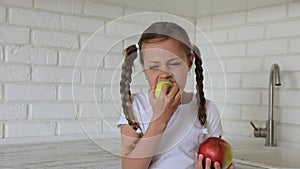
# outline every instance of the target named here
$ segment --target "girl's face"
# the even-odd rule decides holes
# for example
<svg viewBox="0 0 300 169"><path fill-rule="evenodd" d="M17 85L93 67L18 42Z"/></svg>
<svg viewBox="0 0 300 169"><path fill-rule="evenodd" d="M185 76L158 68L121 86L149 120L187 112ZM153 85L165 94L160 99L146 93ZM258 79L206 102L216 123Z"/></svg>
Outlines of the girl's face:
<svg viewBox="0 0 300 169"><path fill-rule="evenodd" d="M152 42L148 43L144 43L142 46L143 58L144 64L143 66L144 72L148 80L150 87L154 88L157 83L164 80L168 80L172 82L176 82L182 90L184 89L186 84L187 79L187 75L193 63L194 55L193 55L188 59L183 49L176 40L171 38L165 39L157 39Z"/></svg>

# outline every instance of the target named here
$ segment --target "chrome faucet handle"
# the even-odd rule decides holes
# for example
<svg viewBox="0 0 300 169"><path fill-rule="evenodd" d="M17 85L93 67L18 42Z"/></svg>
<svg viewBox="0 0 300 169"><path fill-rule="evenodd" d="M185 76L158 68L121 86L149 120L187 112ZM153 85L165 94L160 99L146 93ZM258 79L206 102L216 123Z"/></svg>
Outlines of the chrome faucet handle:
<svg viewBox="0 0 300 169"><path fill-rule="evenodd" d="M253 127L255 131L258 130L258 129L252 121L250 121L251 126Z"/></svg>
<svg viewBox="0 0 300 169"><path fill-rule="evenodd" d="M254 128L254 136L257 137L263 137L263 138L267 137L267 128L261 128L260 126L258 129L252 121L250 121L251 126Z"/></svg>

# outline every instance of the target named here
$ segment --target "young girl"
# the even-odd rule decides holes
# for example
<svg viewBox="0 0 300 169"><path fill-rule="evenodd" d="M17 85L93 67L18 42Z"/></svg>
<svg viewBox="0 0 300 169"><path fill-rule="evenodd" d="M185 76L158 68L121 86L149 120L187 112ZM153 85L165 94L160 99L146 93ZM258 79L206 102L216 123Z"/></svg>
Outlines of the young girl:
<svg viewBox="0 0 300 169"><path fill-rule="evenodd" d="M222 128L219 113L215 105L204 97L203 86L203 72L202 63L199 50L196 46L192 45L187 34L183 28L174 23L166 22L158 22L153 24L144 31L137 44L131 45L124 50L125 58L122 68L122 75L120 85L123 113L122 111L118 125L121 131L123 152L122 150L122 169L145 169L149 168L154 169L189 169L191 168L202 169L203 156L197 154L198 148L200 144L206 137L222 135ZM139 59L146 77L150 86L148 93L131 94L130 89L131 78L133 63L136 58ZM184 91L188 75L193 63L195 63L196 85L197 90L196 94ZM220 169L220 163L211 164L210 158L205 160L205 169L209 169L213 167ZM162 88L159 96L155 96L156 84L163 81L167 83Z"/></svg>

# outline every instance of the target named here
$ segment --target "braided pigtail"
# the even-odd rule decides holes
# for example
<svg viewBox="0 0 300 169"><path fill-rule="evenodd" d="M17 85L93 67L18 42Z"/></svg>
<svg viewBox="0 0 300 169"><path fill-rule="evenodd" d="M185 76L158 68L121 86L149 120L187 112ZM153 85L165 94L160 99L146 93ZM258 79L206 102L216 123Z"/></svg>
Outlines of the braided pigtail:
<svg viewBox="0 0 300 169"><path fill-rule="evenodd" d="M137 45L132 45L130 46L124 50L125 59L122 65L122 72L120 84L120 90L122 105L123 111L127 120L129 125L139 134L139 139L135 140L133 144L122 148L121 153L125 155L129 154L135 147L137 143L143 135L142 132L139 122L135 118L132 106L132 98L130 88L130 84L132 80L131 76L132 74L132 68L134 64L134 60L138 57L139 50L139 46Z"/></svg>
<svg viewBox="0 0 300 169"><path fill-rule="evenodd" d="M206 106L205 108L206 101L203 89L204 89L203 80L204 79L203 74L202 62L201 57L200 50L195 46L193 46L193 52L195 56L195 68L196 80L197 86L196 86L198 97L197 95L198 107L198 118L202 126L203 126L205 129L207 124L206 121L207 116L205 112L206 112Z"/></svg>

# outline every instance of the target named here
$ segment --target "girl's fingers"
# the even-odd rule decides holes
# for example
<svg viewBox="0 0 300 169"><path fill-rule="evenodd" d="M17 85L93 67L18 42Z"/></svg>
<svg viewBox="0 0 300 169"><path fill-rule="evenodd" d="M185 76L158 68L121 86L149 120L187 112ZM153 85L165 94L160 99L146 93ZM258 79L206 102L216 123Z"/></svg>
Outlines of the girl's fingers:
<svg viewBox="0 0 300 169"><path fill-rule="evenodd" d="M148 94L149 98L151 98L154 96L154 90L155 89L151 88L148 90ZM150 97L150 96L151 96L152 97Z"/></svg>
<svg viewBox="0 0 300 169"><path fill-rule="evenodd" d="M202 166L203 156L201 153L200 155L196 152L195 151L194 159L195 165L195 169L203 169Z"/></svg>
<svg viewBox="0 0 300 169"><path fill-rule="evenodd" d="M198 154L199 153L195 152L194 157L194 162L196 163L198 159Z"/></svg>
<svg viewBox="0 0 300 169"><path fill-rule="evenodd" d="M232 162L229 167L229 169L234 169L234 164Z"/></svg>
<svg viewBox="0 0 300 169"><path fill-rule="evenodd" d="M210 158L206 158L205 165L205 169L211 169L211 159Z"/></svg>
<svg viewBox="0 0 300 169"><path fill-rule="evenodd" d="M180 90L178 84L177 83L173 83L173 85L172 89L169 93L168 96L172 97L176 97L175 96L178 92Z"/></svg>
<svg viewBox="0 0 300 169"><path fill-rule="evenodd" d="M219 162L215 162L214 165L215 169L220 169L220 163Z"/></svg>
<svg viewBox="0 0 300 169"><path fill-rule="evenodd" d="M195 168L198 169L202 169L203 154L202 156L202 154L198 155L198 153L195 153L194 158L195 164ZM211 169L212 163L212 162L210 158L206 158L205 161L205 169ZM221 166L219 162L215 162L213 165L215 169L221 169ZM231 165L229 169L233 169L233 165Z"/></svg>
<svg viewBox="0 0 300 169"><path fill-rule="evenodd" d="M175 84L174 82L172 90L170 92L167 96L170 100L177 105L178 104L180 104L181 98L181 94L182 94L181 90L176 82Z"/></svg>
<svg viewBox="0 0 300 169"><path fill-rule="evenodd" d="M180 88L179 90L176 94L175 96L175 100L179 101L180 103L182 96L182 92Z"/></svg>

